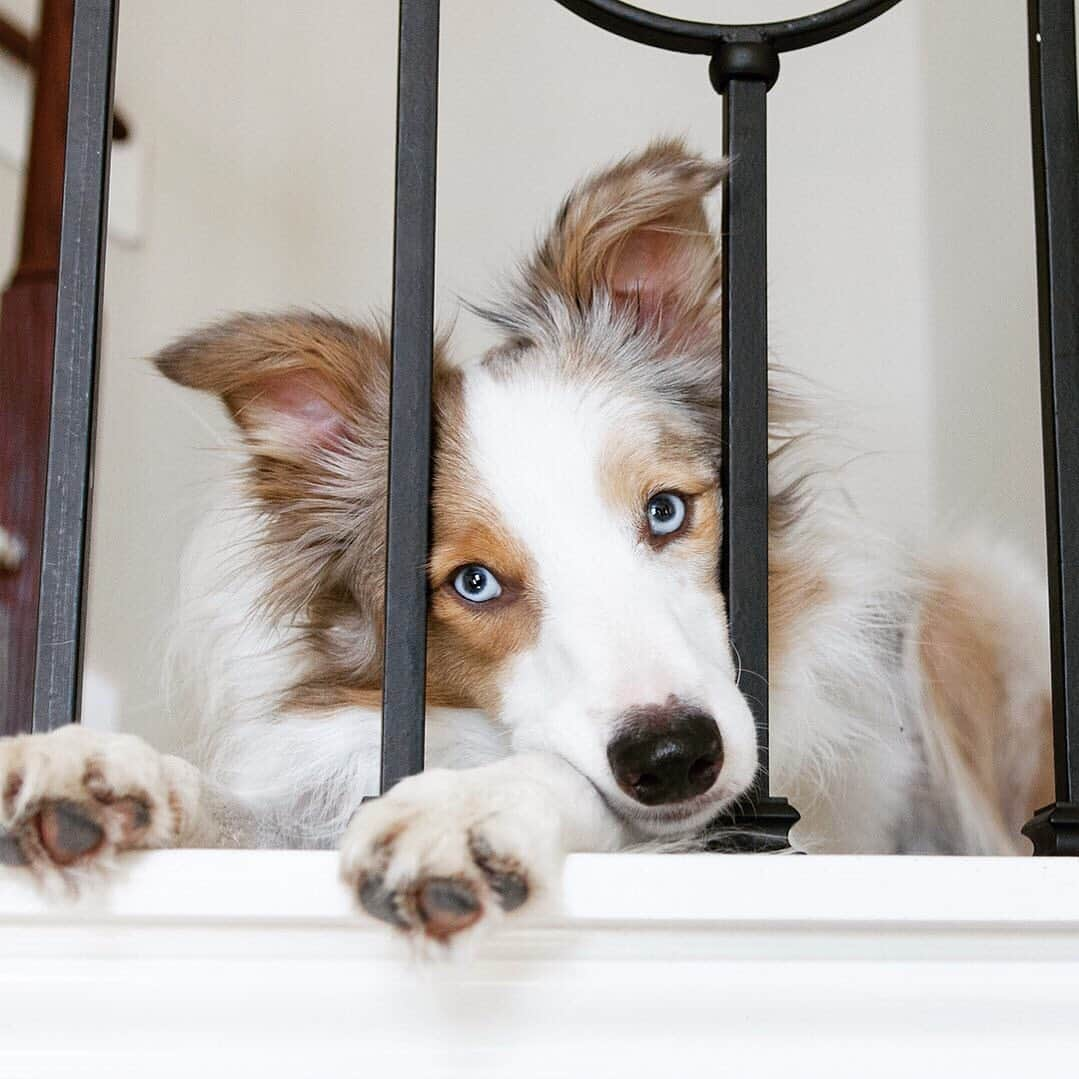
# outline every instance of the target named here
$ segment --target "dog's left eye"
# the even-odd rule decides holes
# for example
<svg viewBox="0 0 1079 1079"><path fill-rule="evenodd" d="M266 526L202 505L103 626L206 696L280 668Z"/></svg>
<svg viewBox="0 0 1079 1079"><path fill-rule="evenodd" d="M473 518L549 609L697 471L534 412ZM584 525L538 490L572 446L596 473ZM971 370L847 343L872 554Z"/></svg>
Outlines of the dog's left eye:
<svg viewBox="0 0 1079 1079"><path fill-rule="evenodd" d="M453 586L460 596L472 603L484 603L499 597L502 593L501 585L493 573L485 567L477 564L470 564L461 568L454 577Z"/></svg>
<svg viewBox="0 0 1079 1079"><path fill-rule="evenodd" d="M683 526L686 516L686 506L682 497L672 492L660 492L650 498L646 507L649 530L656 536L668 536L674 534Z"/></svg>

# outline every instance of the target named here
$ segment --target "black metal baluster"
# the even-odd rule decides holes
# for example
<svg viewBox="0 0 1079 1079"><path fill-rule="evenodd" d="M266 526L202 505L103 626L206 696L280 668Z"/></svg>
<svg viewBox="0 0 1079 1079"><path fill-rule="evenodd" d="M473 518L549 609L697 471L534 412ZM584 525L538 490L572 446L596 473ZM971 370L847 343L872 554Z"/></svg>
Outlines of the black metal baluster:
<svg viewBox="0 0 1079 1079"><path fill-rule="evenodd" d="M400 0L398 71L397 146L392 331L392 366L386 564L381 789L384 793L400 779L422 770L424 758L427 587L426 566L428 542L431 433L431 387L433 348L434 263L439 17L439 0Z"/></svg>
<svg viewBox="0 0 1079 1079"><path fill-rule="evenodd" d="M1029 46L1042 386L1043 445L1049 580L1053 734L1055 765L1055 802L1039 811L1022 831L1033 842L1035 855L1079 855L1079 654L1079 108L1077 104L1074 0L1029 0Z"/></svg>
<svg viewBox="0 0 1079 1079"><path fill-rule="evenodd" d="M759 766L748 810L735 816L737 847L756 850L784 848L799 815L785 799L771 796L769 780L768 603L768 412L766 96L779 74L779 59L774 47L753 34L748 40L720 44L709 68L713 86L724 98L724 151L732 164L723 202L723 319L724 405L722 418L725 450L723 463L724 535L721 576L728 609L731 639L740 670L739 686L754 715L757 731Z"/></svg>
<svg viewBox="0 0 1079 1079"><path fill-rule="evenodd" d="M113 89L118 0L75 0L65 158L65 169L42 563L33 704L32 730L40 733L76 721L79 715L86 559L92 480L96 371L99 358L113 103Z"/></svg>

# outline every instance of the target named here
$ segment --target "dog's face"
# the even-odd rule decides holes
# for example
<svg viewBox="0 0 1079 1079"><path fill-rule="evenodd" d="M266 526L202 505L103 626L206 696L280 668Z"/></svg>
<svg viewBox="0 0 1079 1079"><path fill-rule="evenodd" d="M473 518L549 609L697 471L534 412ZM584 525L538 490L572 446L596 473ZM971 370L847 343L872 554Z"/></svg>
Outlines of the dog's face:
<svg viewBox="0 0 1079 1079"><path fill-rule="evenodd" d="M507 340L479 362L456 368L437 362L428 685L432 700L481 706L510 729L515 747L559 753L589 777L613 807L650 835L689 831L746 790L757 764L753 719L736 685L717 573L720 544L718 262L701 201L721 178L721 170L666 142L589 180L574 191L507 304L492 314ZM316 653L297 687L298 698L319 705L341 703L350 690L375 684L380 643L386 380L385 338L328 320L296 316L273 320L241 320L180 343L158 358L162 371L180 382L220 393L247 436L252 455L250 486L267 522L267 558L278 587L272 605L304 611Z"/></svg>
<svg viewBox="0 0 1079 1079"><path fill-rule="evenodd" d="M445 676L511 728L516 746L554 751L590 777L612 805L653 833L686 826L742 792L756 769L753 719L735 685L722 598L716 582L721 516L715 465L701 432L669 402L618 380L567 376L559 356L538 354L531 348L466 372L460 391L461 428L452 451L439 459L432 569L432 664L445 664Z"/></svg>

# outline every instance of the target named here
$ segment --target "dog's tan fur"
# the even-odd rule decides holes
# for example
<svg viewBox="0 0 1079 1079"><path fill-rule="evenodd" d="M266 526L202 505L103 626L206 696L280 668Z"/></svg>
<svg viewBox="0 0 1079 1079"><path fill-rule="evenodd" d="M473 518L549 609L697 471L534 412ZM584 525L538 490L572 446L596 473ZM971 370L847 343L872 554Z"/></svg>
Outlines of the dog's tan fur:
<svg viewBox="0 0 1079 1079"><path fill-rule="evenodd" d="M1044 676L1045 654L1044 626L1017 624L1017 610L999 588L988 586L984 567L971 565L967 557L953 554L927 566L927 587L922 607L918 652L932 708L933 742L957 789L976 802L977 816L998 835L1001 849L1022 850L1019 830L1038 807L1053 801L1049 701L1047 680Z"/></svg>

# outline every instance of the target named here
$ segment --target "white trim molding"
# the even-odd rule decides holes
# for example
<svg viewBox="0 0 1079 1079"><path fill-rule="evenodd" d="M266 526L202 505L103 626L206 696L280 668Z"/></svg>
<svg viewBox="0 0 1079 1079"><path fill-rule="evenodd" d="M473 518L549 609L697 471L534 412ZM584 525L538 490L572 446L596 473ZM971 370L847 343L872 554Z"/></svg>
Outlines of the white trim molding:
<svg viewBox="0 0 1079 1079"><path fill-rule="evenodd" d="M110 886L75 904L45 900L22 871L0 869L0 1077L64 1075L275 1076L620 1076L829 1076L1010 1076L1056 1071L1079 1055L1079 861L1024 859L577 855L567 863L561 908L519 928L503 927L468 955L449 962L422 962L380 925L355 912L331 853L183 851L128 856Z"/></svg>

